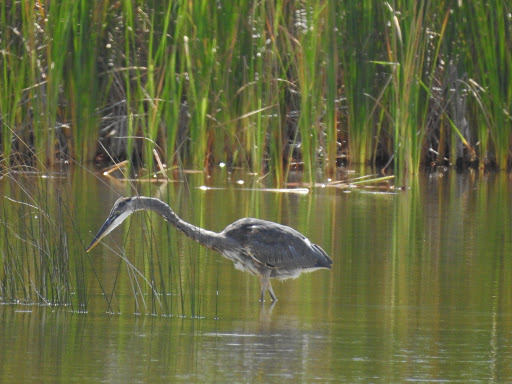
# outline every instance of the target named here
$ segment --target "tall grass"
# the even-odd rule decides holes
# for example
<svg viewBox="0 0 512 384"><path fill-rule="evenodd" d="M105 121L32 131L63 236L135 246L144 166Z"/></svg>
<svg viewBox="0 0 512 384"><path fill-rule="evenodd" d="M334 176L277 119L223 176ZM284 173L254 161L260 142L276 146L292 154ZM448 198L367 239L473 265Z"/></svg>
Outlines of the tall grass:
<svg viewBox="0 0 512 384"><path fill-rule="evenodd" d="M375 158L372 154L377 143L375 132L371 127L376 125L376 116L371 112L378 96L373 94L376 80L375 72L379 67L370 62L384 59L375 55L382 50L383 40L375 29L375 25L378 21L380 6L373 12L374 2L367 1L355 2L343 12L339 12L341 24L338 28L341 35L341 42L338 53L341 60L342 72L341 79L344 90L344 103L346 110L345 117L342 121L346 132L345 137L349 137L349 149L350 161L354 163L366 163Z"/></svg>
<svg viewBox="0 0 512 384"><path fill-rule="evenodd" d="M71 107L66 112L70 115L66 117L69 122L64 129L72 131L70 135L73 141L69 152L78 162L83 162L93 157L97 131L98 120L96 114L96 109L99 103L99 82L90 80L99 77L97 62L101 51L103 25L106 20L105 4L90 10L87 1L80 1L75 5L71 26L72 42L74 55L71 61L71 70L65 71L63 83L67 85Z"/></svg>
<svg viewBox="0 0 512 384"><path fill-rule="evenodd" d="M384 164L393 159L399 179L425 165L473 160L482 166L505 168L510 161L511 47L511 22L509 5L498 0L455 3L399 0L379 2L366 1L341 3L318 0L296 2L282 0L270 3L241 0L227 3L174 1L165 3L123 0L117 3L56 1L0 4L0 67L1 149L5 161L26 160L37 154L49 165L66 154L80 161L116 162L124 158L150 171L157 170L153 155L154 149L169 166L202 169L221 162L263 174L269 170L280 184L291 169L302 168L306 179L315 179L319 171L332 173L341 162Z"/></svg>
<svg viewBox="0 0 512 384"><path fill-rule="evenodd" d="M423 139L426 132L425 121L425 109L428 105L428 99L420 83L424 71L431 72L425 66L427 45L428 41L425 16L429 14L428 9L428 2L422 1L405 1L404 4L409 10L400 16L396 9L397 4L389 5L389 22L391 26L388 42L388 52L392 70L391 92L393 105L390 109L394 124L394 158L401 160L395 162L395 172L399 177L400 183L403 176L418 169L421 158Z"/></svg>
<svg viewBox="0 0 512 384"><path fill-rule="evenodd" d="M499 168L505 169L510 161L512 92L510 88L512 81L512 44L510 38L512 31L511 7L504 2L496 1L477 1L469 4L459 11L464 20L464 31L472 38L467 41L466 63L470 71L469 87L474 96L475 114L479 144L480 157L482 161L481 165L494 165Z"/></svg>
<svg viewBox="0 0 512 384"><path fill-rule="evenodd" d="M3 4L0 8L0 16L2 28L0 41L1 47L0 61L2 72L0 79L0 90L1 94L0 105L0 121L2 125L1 147L2 155L2 160L7 161L11 158L11 152L15 149L12 144L15 138L23 140L28 138L31 124L37 124L38 120L37 114L31 118L27 104L37 95L43 95L38 91L42 81L41 76L34 76L39 69L36 53L36 45L34 41L36 33L33 21L35 11L31 7L23 8L16 6L12 9Z"/></svg>
<svg viewBox="0 0 512 384"><path fill-rule="evenodd" d="M39 174L24 175L12 174L4 175L10 183L3 182L3 195L0 205L2 212L0 227L2 234L0 240L2 251L0 259L0 300L5 303L54 305L61 306L70 306L72 310L82 312L87 311L88 300L85 262L81 257L71 258L70 255L79 255L81 250L76 247L80 243L75 218L76 214L59 191L59 186L54 181Z"/></svg>

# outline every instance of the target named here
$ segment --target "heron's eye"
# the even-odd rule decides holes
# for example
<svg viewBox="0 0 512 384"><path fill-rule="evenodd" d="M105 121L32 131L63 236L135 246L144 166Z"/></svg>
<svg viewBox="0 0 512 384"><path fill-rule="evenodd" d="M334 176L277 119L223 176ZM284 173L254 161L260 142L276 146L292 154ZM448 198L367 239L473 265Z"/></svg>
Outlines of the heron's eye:
<svg viewBox="0 0 512 384"><path fill-rule="evenodd" d="M117 216L119 216L121 212L118 210L115 212L116 217Z"/></svg>

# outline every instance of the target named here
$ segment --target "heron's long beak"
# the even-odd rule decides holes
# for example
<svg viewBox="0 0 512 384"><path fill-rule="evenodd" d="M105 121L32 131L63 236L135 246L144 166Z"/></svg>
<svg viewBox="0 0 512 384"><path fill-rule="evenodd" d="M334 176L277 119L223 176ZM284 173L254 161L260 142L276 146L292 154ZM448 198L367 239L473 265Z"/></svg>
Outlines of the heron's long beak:
<svg viewBox="0 0 512 384"><path fill-rule="evenodd" d="M113 223L116 218L115 216L109 216L103 225L95 236L91 243L86 250L86 252L88 252L98 244L104 236L111 232L110 231L114 229Z"/></svg>

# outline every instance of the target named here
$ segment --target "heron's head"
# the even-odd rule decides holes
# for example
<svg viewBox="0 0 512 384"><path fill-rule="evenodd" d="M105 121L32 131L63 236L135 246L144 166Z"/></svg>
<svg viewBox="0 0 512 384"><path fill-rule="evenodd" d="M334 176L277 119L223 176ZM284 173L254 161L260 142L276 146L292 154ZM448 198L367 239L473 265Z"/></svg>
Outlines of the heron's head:
<svg viewBox="0 0 512 384"><path fill-rule="evenodd" d="M85 250L88 252L98 244L102 238L108 234L114 229L122 223L127 217L135 211L136 197L128 197L126 198L119 198L115 203L108 217L103 225L95 236L88 248Z"/></svg>

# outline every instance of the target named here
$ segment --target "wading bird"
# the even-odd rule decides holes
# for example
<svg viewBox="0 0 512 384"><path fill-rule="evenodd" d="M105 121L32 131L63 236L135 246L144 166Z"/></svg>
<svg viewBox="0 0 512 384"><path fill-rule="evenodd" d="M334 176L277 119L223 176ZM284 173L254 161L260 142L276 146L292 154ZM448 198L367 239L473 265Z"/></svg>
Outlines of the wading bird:
<svg viewBox="0 0 512 384"><path fill-rule="evenodd" d="M246 218L240 219L227 226L222 232L218 233L203 229L186 222L176 215L169 205L156 198L137 196L117 199L107 219L96 235L87 249L88 253L106 235L119 225L131 214L136 211L143 210L154 211L193 240L208 248L218 252L227 259L233 261L235 268L260 277L261 291L260 301L264 301L265 291L269 291L272 301L277 301L270 282L270 278L285 279L298 277L302 272L310 272L322 268L331 269L332 260L321 247L312 243L303 235L290 227L273 222L252 218Z"/></svg>

